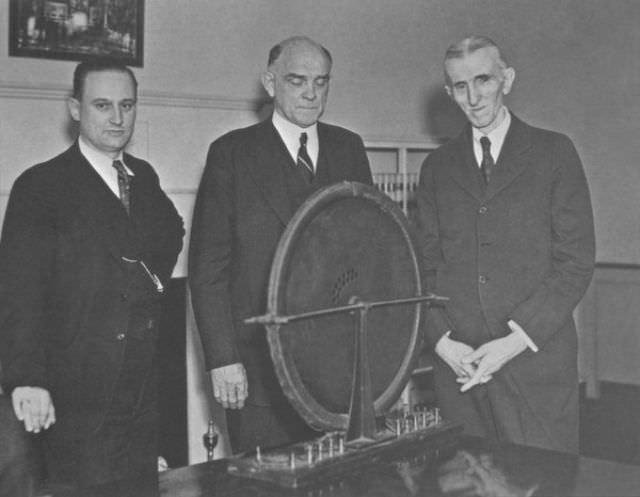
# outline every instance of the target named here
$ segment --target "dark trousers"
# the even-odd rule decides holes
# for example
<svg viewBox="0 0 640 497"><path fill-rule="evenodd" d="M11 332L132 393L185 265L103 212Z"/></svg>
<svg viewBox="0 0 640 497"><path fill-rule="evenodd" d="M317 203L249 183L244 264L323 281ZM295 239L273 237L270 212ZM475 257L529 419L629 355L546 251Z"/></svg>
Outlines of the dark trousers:
<svg viewBox="0 0 640 497"><path fill-rule="evenodd" d="M227 425L231 447L234 454L243 452L254 451L258 445L262 449L275 447L307 440L318 436L322 434L310 428L290 404L283 404L273 406L260 406L247 404L240 410L230 409L226 410Z"/></svg>
<svg viewBox="0 0 640 497"><path fill-rule="evenodd" d="M450 368L438 358L434 366L434 381L437 403L444 417L450 421L461 423L467 433L500 442L507 442L578 454L578 427L579 421L577 384L574 395L566 395L567 388L561 388L562 402L549 402L545 407L556 415L552 418L541 416L534 408L544 411L530 399L521 394L513 380L504 369L495 374L490 382L476 386L466 393L459 392L460 386ZM550 395L560 388L556 385L541 385L543 389Z"/></svg>
<svg viewBox="0 0 640 497"><path fill-rule="evenodd" d="M89 487L117 480L138 479L157 479L157 421L158 417L156 383L153 365L152 348L147 341L129 337L126 344L124 363L113 396L102 423L86 437L75 437L67 432L73 427L61 425L51 429L51 436L46 438L45 449L49 487L54 489L60 486ZM59 432L55 432L59 427L65 427Z"/></svg>
<svg viewBox="0 0 640 497"><path fill-rule="evenodd" d="M23 423L19 422L14 413L10 396L0 395L0 496L23 497L35 495L39 473L37 464L36 453L34 449L35 437L25 431Z"/></svg>

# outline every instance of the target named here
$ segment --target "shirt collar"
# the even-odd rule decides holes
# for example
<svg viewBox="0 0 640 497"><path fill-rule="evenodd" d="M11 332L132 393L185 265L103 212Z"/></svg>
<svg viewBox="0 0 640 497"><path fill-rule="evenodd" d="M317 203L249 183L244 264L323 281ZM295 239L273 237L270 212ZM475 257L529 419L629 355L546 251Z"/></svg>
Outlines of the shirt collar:
<svg viewBox="0 0 640 497"><path fill-rule="evenodd" d="M272 122L285 144L294 161L297 160L297 156L300 145L299 137L301 133L306 132L308 138L307 145L307 149L315 168L316 167L319 148L318 134L317 129L317 122L306 128L300 127L292 123L282 116L277 111L273 111Z"/></svg>
<svg viewBox="0 0 640 497"><path fill-rule="evenodd" d="M480 157L479 162L481 162L482 150L480 143L480 138L484 136L488 137L491 143L491 154L495 162L497 162L499 156L511 123L511 116L507 107L503 105L503 110L506 114L504 119L496 128L486 135L476 128L472 128L473 139L474 143L474 151L476 151L476 158Z"/></svg>
<svg viewBox="0 0 640 497"><path fill-rule="evenodd" d="M97 150L89 144L80 136L78 139L79 148L81 153L87 160L98 172L103 171L109 171L113 170L112 163L116 160L120 160L123 164L128 175L133 176L135 175L126 164L123 157L123 153L121 150L116 158L112 158Z"/></svg>

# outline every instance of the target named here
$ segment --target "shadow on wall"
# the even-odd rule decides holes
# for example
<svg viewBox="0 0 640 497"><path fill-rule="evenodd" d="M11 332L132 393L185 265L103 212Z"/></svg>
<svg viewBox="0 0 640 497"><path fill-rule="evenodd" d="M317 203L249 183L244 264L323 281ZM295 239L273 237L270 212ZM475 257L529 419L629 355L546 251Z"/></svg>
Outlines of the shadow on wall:
<svg viewBox="0 0 640 497"><path fill-rule="evenodd" d="M266 119L270 116L273 111L273 107L272 100L267 93L262 84L259 77L255 82L255 87L254 92L256 105L254 110L258 121L262 121Z"/></svg>
<svg viewBox="0 0 640 497"><path fill-rule="evenodd" d="M255 110L257 120L262 121L268 118L272 114L273 110L273 103L269 100L264 100L259 103Z"/></svg>
<svg viewBox="0 0 640 497"><path fill-rule="evenodd" d="M76 139L78 137L79 131L78 123L72 119L70 115L68 115L66 124L65 128L65 132L67 139L68 143L73 143Z"/></svg>
<svg viewBox="0 0 640 497"><path fill-rule="evenodd" d="M428 136L440 139L444 141L455 137L460 133L466 122L466 118L462 112L446 93L443 86L433 86L424 89L423 96L423 132Z"/></svg>

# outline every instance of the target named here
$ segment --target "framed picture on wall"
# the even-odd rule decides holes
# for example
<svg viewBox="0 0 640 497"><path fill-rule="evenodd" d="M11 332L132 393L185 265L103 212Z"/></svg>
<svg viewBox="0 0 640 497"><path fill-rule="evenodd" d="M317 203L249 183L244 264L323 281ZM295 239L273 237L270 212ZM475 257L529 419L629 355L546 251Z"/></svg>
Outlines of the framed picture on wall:
<svg viewBox="0 0 640 497"><path fill-rule="evenodd" d="M126 64L139 67L143 65L144 0L10 0L9 17L9 56L72 60L81 60L102 56L119 58Z"/></svg>

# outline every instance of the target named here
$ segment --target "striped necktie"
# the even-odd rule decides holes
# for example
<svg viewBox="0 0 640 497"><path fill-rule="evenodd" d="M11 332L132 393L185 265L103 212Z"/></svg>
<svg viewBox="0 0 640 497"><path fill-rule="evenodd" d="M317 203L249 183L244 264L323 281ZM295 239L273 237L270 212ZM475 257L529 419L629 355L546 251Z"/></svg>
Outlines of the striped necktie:
<svg viewBox="0 0 640 497"><path fill-rule="evenodd" d="M130 212L130 178L126 171L123 163L119 160L115 160L113 163L113 167L117 170L120 199L128 215Z"/></svg>
<svg viewBox="0 0 640 497"><path fill-rule="evenodd" d="M480 143L482 147L483 154L482 158L481 169L484 178L485 184L488 184L489 182L492 171L495 165L490 149L491 143L488 137L484 136L480 138Z"/></svg>
<svg viewBox="0 0 640 497"><path fill-rule="evenodd" d="M308 154L306 145L308 139L307 135L304 131L300 136L300 146L298 152L297 160L297 164L301 169L306 180L310 183L313 181L314 174L313 163Z"/></svg>

